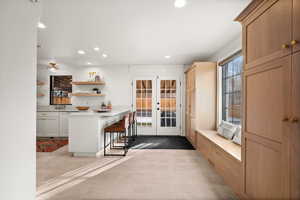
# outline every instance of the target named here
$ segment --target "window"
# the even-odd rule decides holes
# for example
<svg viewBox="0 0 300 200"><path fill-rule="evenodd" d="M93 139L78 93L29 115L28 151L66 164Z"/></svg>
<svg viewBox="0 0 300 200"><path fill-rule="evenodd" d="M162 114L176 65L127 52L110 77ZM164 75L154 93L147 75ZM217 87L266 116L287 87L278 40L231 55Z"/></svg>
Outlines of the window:
<svg viewBox="0 0 300 200"><path fill-rule="evenodd" d="M241 110L242 92L242 75L241 77L243 62L243 57L239 54L223 64L222 65L222 120L227 121L234 124L240 125L241 123L242 114Z"/></svg>
<svg viewBox="0 0 300 200"><path fill-rule="evenodd" d="M71 92L72 94L72 77L71 75L69 76L50 76L50 105L71 105L71 99L69 95Z"/></svg>

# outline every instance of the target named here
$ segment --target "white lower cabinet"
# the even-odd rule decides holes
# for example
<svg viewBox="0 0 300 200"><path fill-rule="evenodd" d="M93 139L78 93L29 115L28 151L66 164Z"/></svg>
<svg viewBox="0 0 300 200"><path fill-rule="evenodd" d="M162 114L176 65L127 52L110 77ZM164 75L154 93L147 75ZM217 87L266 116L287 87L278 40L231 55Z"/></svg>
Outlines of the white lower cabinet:
<svg viewBox="0 0 300 200"><path fill-rule="evenodd" d="M40 137L68 137L68 112L38 112L37 117L37 136Z"/></svg>
<svg viewBox="0 0 300 200"><path fill-rule="evenodd" d="M67 112L61 112L60 115L60 135L58 136L63 137L68 137L68 119L69 113Z"/></svg>

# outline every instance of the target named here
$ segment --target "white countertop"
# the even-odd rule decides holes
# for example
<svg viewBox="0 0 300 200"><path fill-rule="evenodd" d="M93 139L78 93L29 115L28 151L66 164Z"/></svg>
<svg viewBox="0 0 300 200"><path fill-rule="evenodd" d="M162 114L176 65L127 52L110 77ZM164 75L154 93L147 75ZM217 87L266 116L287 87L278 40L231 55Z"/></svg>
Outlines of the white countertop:
<svg viewBox="0 0 300 200"><path fill-rule="evenodd" d="M56 109L55 106L51 106L52 105L48 106L37 106L37 112L78 112L78 110L74 107L76 106L67 106L63 109Z"/></svg>
<svg viewBox="0 0 300 200"><path fill-rule="evenodd" d="M114 108L110 111L108 112L100 112L102 113L95 112L92 110L86 111L82 111L70 114L70 117L75 116L88 116L105 117L110 117L118 115L126 112L130 112L131 110L131 108L130 107L118 106L116 107L112 107Z"/></svg>

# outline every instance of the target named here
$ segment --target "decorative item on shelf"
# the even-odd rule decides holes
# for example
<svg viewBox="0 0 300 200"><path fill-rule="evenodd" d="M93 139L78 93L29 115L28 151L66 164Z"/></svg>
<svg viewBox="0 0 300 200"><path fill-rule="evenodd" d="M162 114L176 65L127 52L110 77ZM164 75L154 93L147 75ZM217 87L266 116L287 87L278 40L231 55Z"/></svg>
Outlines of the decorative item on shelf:
<svg viewBox="0 0 300 200"><path fill-rule="evenodd" d="M110 110L112 109L112 105L110 100L109 102L108 100L107 109L111 109Z"/></svg>
<svg viewBox="0 0 300 200"><path fill-rule="evenodd" d="M97 94L101 94L101 91L97 88L93 88L94 93Z"/></svg>
<svg viewBox="0 0 300 200"><path fill-rule="evenodd" d="M106 104L103 102L102 101L101 108L102 109L106 109Z"/></svg>
<svg viewBox="0 0 300 200"><path fill-rule="evenodd" d="M95 78L95 82L101 82L101 77L98 75L96 75Z"/></svg>
<svg viewBox="0 0 300 200"><path fill-rule="evenodd" d="M96 72L88 72L89 76L89 80L87 81L93 82L95 79Z"/></svg>

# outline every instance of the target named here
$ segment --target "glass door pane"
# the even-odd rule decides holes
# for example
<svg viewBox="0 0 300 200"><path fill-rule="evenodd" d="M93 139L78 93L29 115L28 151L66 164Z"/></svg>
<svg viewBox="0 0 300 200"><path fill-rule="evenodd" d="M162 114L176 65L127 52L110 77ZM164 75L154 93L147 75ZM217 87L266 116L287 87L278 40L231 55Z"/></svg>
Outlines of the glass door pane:
<svg viewBox="0 0 300 200"><path fill-rule="evenodd" d="M149 135L155 135L156 133L156 121L154 112L156 112L155 109L155 99L156 97L155 92L155 88L154 79L143 78L139 78L134 80L134 99L134 105L136 110L137 116L137 122L139 134L144 135L142 134Z"/></svg>
<svg viewBox="0 0 300 200"><path fill-rule="evenodd" d="M179 135L180 133L180 129L178 124L180 123L179 117L180 109L180 97L178 88L178 80L174 79L160 79L157 81L159 86L158 89L158 101L159 99L158 105L159 109L158 110L158 126L157 131L158 129L158 135Z"/></svg>

